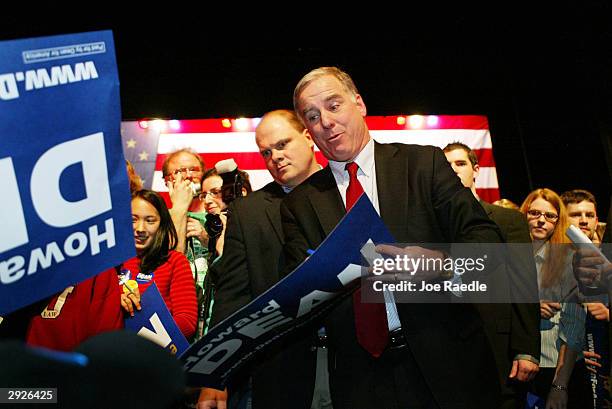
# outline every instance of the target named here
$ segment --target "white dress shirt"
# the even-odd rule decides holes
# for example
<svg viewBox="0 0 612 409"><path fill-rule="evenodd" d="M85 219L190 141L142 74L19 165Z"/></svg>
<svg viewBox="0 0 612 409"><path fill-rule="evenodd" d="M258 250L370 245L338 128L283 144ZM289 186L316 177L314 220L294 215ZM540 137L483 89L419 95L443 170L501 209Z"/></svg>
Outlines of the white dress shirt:
<svg viewBox="0 0 612 409"><path fill-rule="evenodd" d="M357 178L362 186L365 193L380 217L380 210L377 190L376 173L374 153L374 140L370 139L369 141L359 154L350 162L355 162L359 167L357 174ZM350 180L348 172L345 167L348 162L338 162L329 160L329 165L336 182L337 187L342 198L343 202L346 207L346 194ZM389 331L393 331L401 326L392 292L386 291L384 293Z"/></svg>

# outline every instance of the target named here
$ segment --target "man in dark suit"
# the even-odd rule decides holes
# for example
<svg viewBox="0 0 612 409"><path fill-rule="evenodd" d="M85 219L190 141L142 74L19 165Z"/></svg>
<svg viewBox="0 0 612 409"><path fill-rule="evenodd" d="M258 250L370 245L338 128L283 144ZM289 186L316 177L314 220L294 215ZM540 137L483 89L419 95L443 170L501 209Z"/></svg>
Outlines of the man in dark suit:
<svg viewBox="0 0 612 409"><path fill-rule="evenodd" d="M470 192L462 187L439 148L399 144L380 145L371 139L365 120L366 107L351 78L336 67L323 67L312 71L301 79L294 92L294 107L321 151L330 161L329 166L316 173L295 189L282 201L281 210L285 240L284 252L286 260L285 272L289 272L306 257L308 249L316 249L352 205L357 191L365 192L398 243L451 243L455 242L494 243L502 241L499 231ZM492 352L483 329L483 323L473 305L444 303L414 304L385 303L382 310L368 307L357 297L347 297L327 315L325 325L329 341L330 388L335 409L392 408L491 409L498 405L500 391ZM376 250L387 255L393 252L442 258L442 253L417 246L401 248L380 245ZM431 272L417 271L417 276L435 279ZM382 329L375 333L368 329L376 326Z"/></svg>
<svg viewBox="0 0 612 409"><path fill-rule="evenodd" d="M493 205L479 199L477 194L475 181L480 169L477 156L467 145L455 141L443 148L446 158L464 186L478 199L488 215L499 227L506 242L511 244L508 249L511 253L509 268L501 270L496 276L496 283L499 287L514 289L513 294L520 298L522 294L533 294L532 303L526 303L530 299L522 299L523 303L488 303L476 305L485 323L485 328L494 351L502 387L503 404L499 407L505 409L516 408L522 409L525 405L526 382L531 381L539 369L540 343L540 314L537 299L538 294L537 273L532 249L521 244L531 243L528 224L523 215L517 211Z"/></svg>
<svg viewBox="0 0 612 409"><path fill-rule="evenodd" d="M261 189L230 204L223 256L210 270L215 286L215 300L211 321L211 328L270 288L279 281L279 262L284 241L280 217L280 204L285 194L321 168L315 160L313 140L292 111L278 110L265 114L256 130L256 141L267 168L274 180ZM241 374L228 388L230 407L234 407L233 402L248 386L248 377L252 377L252 408L299 408L310 409L312 400L315 377L316 351L311 349L312 343L310 339L297 340L293 337L284 342ZM292 372L284 367L300 368ZM212 395L210 401L218 400ZM207 407L214 407L212 401Z"/></svg>

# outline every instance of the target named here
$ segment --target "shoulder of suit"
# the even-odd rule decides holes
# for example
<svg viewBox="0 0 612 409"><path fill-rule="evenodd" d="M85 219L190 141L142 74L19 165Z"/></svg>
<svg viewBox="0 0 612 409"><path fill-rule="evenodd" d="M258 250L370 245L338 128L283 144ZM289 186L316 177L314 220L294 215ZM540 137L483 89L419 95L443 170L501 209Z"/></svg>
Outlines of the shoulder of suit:
<svg viewBox="0 0 612 409"><path fill-rule="evenodd" d="M399 152L401 156L408 157L430 157L434 154L436 150L442 152L440 148L435 146L429 145L405 144L407 143L392 142L394 143L376 143L375 148L378 152L382 152L386 154L394 154Z"/></svg>
<svg viewBox="0 0 612 409"><path fill-rule="evenodd" d="M503 207L488 203L483 201L481 203L485 209L491 212L495 216L515 220L515 221L524 219L524 215L520 211L513 209Z"/></svg>
<svg viewBox="0 0 612 409"><path fill-rule="evenodd" d="M318 171L313 174L299 185L294 188L291 192L287 194L289 198L302 195L313 189L319 189L325 186L335 186L335 180L331 171L329 165Z"/></svg>
<svg viewBox="0 0 612 409"><path fill-rule="evenodd" d="M267 205L275 200L281 200L285 195L281 187L275 182L270 182L262 188L252 192L246 196L235 199L229 206L230 211L232 215L238 213L248 212L251 210L260 211L263 206Z"/></svg>

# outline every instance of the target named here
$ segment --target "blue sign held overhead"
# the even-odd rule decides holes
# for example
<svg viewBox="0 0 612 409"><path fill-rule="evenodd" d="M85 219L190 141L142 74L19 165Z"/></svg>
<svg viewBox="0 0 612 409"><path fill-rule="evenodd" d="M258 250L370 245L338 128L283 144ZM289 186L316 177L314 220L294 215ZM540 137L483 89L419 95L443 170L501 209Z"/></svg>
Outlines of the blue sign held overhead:
<svg viewBox="0 0 612 409"><path fill-rule="evenodd" d="M0 191L3 197L0 218L0 316L65 289L135 255L130 218L130 194L120 135L120 110L119 85L111 31L87 33L0 42Z"/></svg>

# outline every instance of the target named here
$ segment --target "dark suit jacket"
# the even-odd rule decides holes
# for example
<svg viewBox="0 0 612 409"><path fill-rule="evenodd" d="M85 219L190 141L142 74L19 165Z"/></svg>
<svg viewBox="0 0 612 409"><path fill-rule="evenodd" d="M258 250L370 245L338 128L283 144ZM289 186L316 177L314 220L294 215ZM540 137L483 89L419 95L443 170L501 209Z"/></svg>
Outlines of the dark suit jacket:
<svg viewBox="0 0 612 409"><path fill-rule="evenodd" d="M279 279L279 258L282 254L283 236L280 215L280 203L285 194L277 183L273 182L261 189L231 203L225 238L223 257L208 270L215 285L214 303L211 320L211 327L217 324L277 283ZM252 376L252 400L253 408L302 408L309 409L312 401L316 363L316 353L310 350L312 343L310 338L296 334L283 341L244 369L233 381L229 387L230 401L248 382L248 378Z"/></svg>
<svg viewBox="0 0 612 409"><path fill-rule="evenodd" d="M493 243L502 241L498 228L486 215L483 209L468 189L463 187L447 162L442 151L435 147L375 143L375 159L377 186L381 217L397 241L401 243L433 243L466 242ZM494 360L479 316L472 304L397 304L402 329L417 366L408 369L419 371L441 409L476 408L490 409L498 405L499 387ZM312 176L287 196L281 207L285 244L286 272L290 271L305 258L307 249L315 249L336 225L346 211L330 168L326 168ZM356 339L352 301L350 296L329 314L325 323L330 344L330 385L335 408L395 407L395 401L372 401L368 391L369 385L364 385L361 379L376 371L386 352L376 361L360 347ZM375 379L376 384L384 385L389 382L384 379Z"/></svg>
<svg viewBox="0 0 612 409"><path fill-rule="evenodd" d="M504 394L513 394L508 377L514 357L518 354L527 354L539 360L540 354L540 320L539 303L513 303L475 304L485 323L486 331L493 348L501 382ZM538 293L537 272L533 255L528 225L524 216L518 211L497 206L480 201L488 216L498 225L506 242L510 244L508 248L508 268L504 268L495 278L496 284L511 291L519 297L524 294L520 300L525 302L526 294L531 294L533 301L537 300Z"/></svg>

